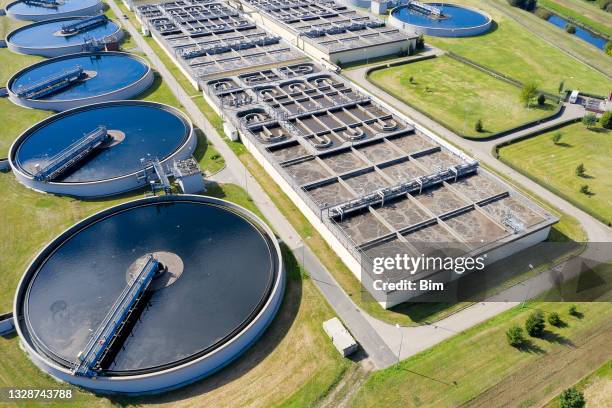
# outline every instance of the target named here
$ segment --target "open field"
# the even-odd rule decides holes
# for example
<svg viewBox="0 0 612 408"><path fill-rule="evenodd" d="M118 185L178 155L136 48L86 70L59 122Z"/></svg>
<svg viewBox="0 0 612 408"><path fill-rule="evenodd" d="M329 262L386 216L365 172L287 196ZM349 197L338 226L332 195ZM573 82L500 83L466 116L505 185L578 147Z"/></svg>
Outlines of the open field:
<svg viewBox="0 0 612 408"><path fill-rule="evenodd" d="M579 311L583 313L582 318L570 317L567 312L568 305L564 303L531 303L525 308L515 308L453 337L393 367L374 373L352 400L350 405L356 407L400 406L407 407L450 407L465 403L469 406L535 406L550 399L562 389L574 383L585 375L611 358L612 350L608 347L612 334L612 306L608 303L588 303L578 304ZM555 311L560 313L567 326L558 328L548 326L542 339L531 339L530 343L521 350L512 348L506 343L505 330L513 324L521 325L533 309L540 309L548 313Z"/></svg>
<svg viewBox="0 0 612 408"><path fill-rule="evenodd" d="M446 56L436 58L374 71L369 76L369 80L393 96L439 120L452 128L455 132L465 136L482 137L551 115L556 106L548 103L542 107L527 108L519 100L520 89L470 66ZM474 127L478 119L483 120L484 132L477 132Z"/></svg>
<svg viewBox="0 0 612 408"><path fill-rule="evenodd" d="M612 406L612 361L609 361L574 385L577 389L583 392L587 403L587 407L599 407ZM544 407L548 408L557 408L559 405L559 396L557 396Z"/></svg>
<svg viewBox="0 0 612 408"><path fill-rule="evenodd" d="M538 5L549 9L565 17L568 17L594 29L599 32L612 37L612 25L610 21L612 18L612 14L600 9L594 1L576 0L539 0Z"/></svg>
<svg viewBox="0 0 612 408"><path fill-rule="evenodd" d="M552 132L547 133L503 147L499 151L500 158L544 185L548 185L565 195L568 199L576 204L589 210L600 219L607 223L612 222L612 175L609 165L609 159L612 155L612 131L597 128L590 130L580 123L576 123ZM582 162L586 168L586 173L584 177L578 177L575 173L575 169ZM558 132L562 134L561 144L556 145L551 141L552 135ZM584 194L579 191L581 186L587 184L593 195Z"/></svg>
<svg viewBox="0 0 612 408"><path fill-rule="evenodd" d="M460 0L455 3L470 5L484 10L491 14L497 24L496 30L484 35L467 38L445 38L427 37L426 42L443 49L449 50L518 80L524 82L535 80L543 90L555 93L561 80L565 81L566 89L574 89L601 94L606 94L612 86L612 66L609 59L601 50L586 46L582 40L569 36L532 14L510 7L505 0L494 0L490 3L476 0ZM559 49L551 45L529 31L505 13L510 13L529 26L529 30L536 30L556 44L565 48L576 54L582 55L607 73L608 77L576 60Z"/></svg>

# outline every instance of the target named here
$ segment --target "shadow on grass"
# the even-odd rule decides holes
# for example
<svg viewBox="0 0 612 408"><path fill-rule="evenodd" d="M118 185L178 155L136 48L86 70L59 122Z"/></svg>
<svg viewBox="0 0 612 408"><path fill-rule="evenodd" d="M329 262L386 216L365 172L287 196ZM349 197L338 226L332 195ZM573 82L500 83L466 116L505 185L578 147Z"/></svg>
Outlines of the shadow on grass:
<svg viewBox="0 0 612 408"><path fill-rule="evenodd" d="M163 80L159 74L160 73L154 72L154 80L150 87L138 96L139 99L145 99L150 96L159 89L162 84Z"/></svg>
<svg viewBox="0 0 612 408"><path fill-rule="evenodd" d="M533 354L537 354L541 355L546 354L545 350L544 350L539 346L529 339L525 339L517 348L519 351Z"/></svg>
<svg viewBox="0 0 612 408"><path fill-rule="evenodd" d="M542 333L541 339L551 343L554 343L574 348L575 344L569 339L560 335L560 334L546 330L544 330L543 335Z"/></svg>
<svg viewBox="0 0 612 408"><path fill-rule="evenodd" d="M567 148L570 148L574 146L570 144L565 142L557 142L556 144L555 142L555 146Z"/></svg>

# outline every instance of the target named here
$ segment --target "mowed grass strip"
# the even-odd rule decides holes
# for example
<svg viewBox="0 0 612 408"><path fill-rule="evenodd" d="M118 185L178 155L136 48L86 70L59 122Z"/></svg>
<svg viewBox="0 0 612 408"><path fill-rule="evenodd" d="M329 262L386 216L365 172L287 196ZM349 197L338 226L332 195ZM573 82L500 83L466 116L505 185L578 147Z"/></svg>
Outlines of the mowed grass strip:
<svg viewBox="0 0 612 408"><path fill-rule="evenodd" d="M375 84L402 101L419 109L451 127L456 132L465 136L482 137L516 126L528 121L535 120L551 115L556 106L548 103L542 107L525 107L519 100L520 89L470 66L446 56L431 59L375 71L370 74L369 79ZM475 124L480 118L483 122L484 132L475 131ZM412 76L414 82L409 82Z"/></svg>
<svg viewBox="0 0 612 408"><path fill-rule="evenodd" d="M557 92L560 81L565 81L566 89L578 89L588 92L606 95L612 86L612 80L599 72L580 62L536 36L486 2L474 0L457 0L453 3L468 5L482 9L491 14L497 26L492 32L480 36L465 38L426 37L427 42L440 48L452 51L522 82L536 81L542 89L551 92ZM591 56L599 60L601 66L612 72L607 55L596 49L590 50L588 45L582 44L581 48ZM565 41L562 31L557 33L555 27L533 15L520 14L522 18L530 18L533 22L555 32L554 41L559 42ZM497 7L508 7L506 0L494 1Z"/></svg>
<svg viewBox="0 0 612 408"><path fill-rule="evenodd" d="M610 167L610 157L612 157L612 131L599 128L589 130L582 123L578 123L503 147L499 150L500 158L528 175L544 185L549 185L561 192L572 201L593 211L598 217L606 222L612 221L612 171ZM576 167L581 163L586 167L586 173L584 177L576 176ZM553 143L552 138L558 131L562 136L561 142L557 145ZM592 195L587 195L579 191L582 185L588 185Z"/></svg>
<svg viewBox="0 0 612 408"><path fill-rule="evenodd" d="M517 307L451 338L393 367L374 373L351 401L350 407L454 407L471 401L467 406L520 406L524 402L529 406L537 406L538 402L547 401L556 394L558 389L568 386L609 359L612 352L604 346L612 334L610 322L612 307L606 302L577 304L583 315L581 319L567 315L568 303L532 303L523 309ZM529 338L530 343L520 351L506 344L505 332L513 324L522 325L529 314L536 308L547 312L558 312L567 326L560 328L548 326L543 339ZM496 390L487 401L474 399L482 394L487 395L488 390ZM581 364L580 359L591 359L590 364ZM580 355L582 350L589 351L584 355Z"/></svg>

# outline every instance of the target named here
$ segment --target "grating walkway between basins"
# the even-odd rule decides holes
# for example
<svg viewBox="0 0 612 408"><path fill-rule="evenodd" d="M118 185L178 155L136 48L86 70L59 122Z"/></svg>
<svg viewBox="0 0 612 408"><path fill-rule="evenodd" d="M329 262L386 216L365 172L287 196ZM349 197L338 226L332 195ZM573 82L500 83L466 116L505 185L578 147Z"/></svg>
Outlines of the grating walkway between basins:
<svg viewBox="0 0 612 408"><path fill-rule="evenodd" d="M269 65L281 64L306 59L299 50L293 48L280 38L258 27L237 10L214 0L178 0L176 1L138 6L136 12L141 22L149 28L152 34L194 78L195 82L218 74Z"/></svg>
<svg viewBox="0 0 612 408"><path fill-rule="evenodd" d="M457 253L480 253L544 228L555 222L555 218L478 166L476 162L424 134L353 88L340 77L312 63L301 63L208 81L204 90L224 112L226 116L256 148L358 261L368 258L406 252L420 255L437 251Z"/></svg>

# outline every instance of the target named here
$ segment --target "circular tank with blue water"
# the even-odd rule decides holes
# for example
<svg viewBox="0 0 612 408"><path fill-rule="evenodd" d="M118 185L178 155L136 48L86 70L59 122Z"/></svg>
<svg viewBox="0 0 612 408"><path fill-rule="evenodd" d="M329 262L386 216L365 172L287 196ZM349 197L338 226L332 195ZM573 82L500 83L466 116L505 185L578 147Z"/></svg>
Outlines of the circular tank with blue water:
<svg viewBox="0 0 612 408"><path fill-rule="evenodd" d="M217 371L238 357L259 338L275 316L282 300L285 280L281 251L272 231L254 214L232 203L204 196L169 195L140 199L110 208L79 222L52 241L28 267L18 287L15 299L17 330L24 348L36 365L58 379L101 392L140 393L159 392L187 384Z"/></svg>
<svg viewBox="0 0 612 408"><path fill-rule="evenodd" d="M147 184L147 180L141 176L146 168L149 172L155 160L167 167L178 161L190 156L196 148L197 140L190 120L178 110L167 105L141 101L116 101L89 105L65 111L40 122L24 132L12 145L9 154L9 161L16 177L22 184L39 191L81 197L95 197L113 195L140 188Z"/></svg>
<svg viewBox="0 0 612 408"><path fill-rule="evenodd" d="M154 80L154 73L145 60L137 56L119 52L99 52L74 54L40 62L23 69L10 78L7 85L10 100L15 103L24 107L57 111L61 111L93 103L130 99L143 92L151 86Z"/></svg>
<svg viewBox="0 0 612 408"><path fill-rule="evenodd" d="M390 25L403 29L426 35L444 37L467 37L480 35L490 31L493 22L490 16L486 13L480 10L466 6L446 3L421 3L414 2L395 8L391 11L388 21Z"/></svg>
<svg viewBox="0 0 612 408"><path fill-rule="evenodd" d="M102 15L90 17L71 17L42 21L18 28L9 33L6 38L7 47L14 52L23 54L38 55L46 57L55 57L85 51L89 47L110 42L114 43L120 41L123 35L120 25Z"/></svg>
<svg viewBox="0 0 612 408"><path fill-rule="evenodd" d="M19 0L9 3L5 8L7 16L19 20L40 21L63 17L84 16L88 16L98 14L103 8L102 0Z"/></svg>

